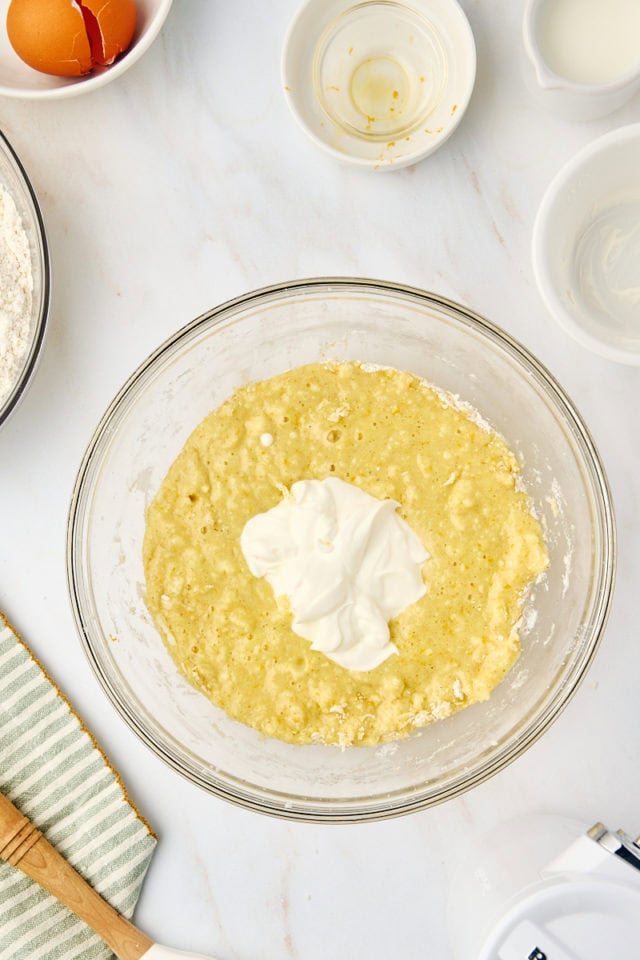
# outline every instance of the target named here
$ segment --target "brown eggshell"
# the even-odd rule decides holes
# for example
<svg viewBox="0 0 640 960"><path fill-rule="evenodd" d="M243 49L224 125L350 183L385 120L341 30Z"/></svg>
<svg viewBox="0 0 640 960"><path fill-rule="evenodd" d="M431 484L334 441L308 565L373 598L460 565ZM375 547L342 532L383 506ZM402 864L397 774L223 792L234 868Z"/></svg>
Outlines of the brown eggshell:
<svg viewBox="0 0 640 960"><path fill-rule="evenodd" d="M119 54L125 51L131 43L136 25L136 9L134 0L84 0L80 0L90 41L93 58L95 63L103 65L111 64Z"/></svg>
<svg viewBox="0 0 640 960"><path fill-rule="evenodd" d="M92 70L92 56L84 20L79 4L70 0L12 0L7 13L7 31L10 42L18 56L30 66L42 72L59 76L79 76Z"/></svg>

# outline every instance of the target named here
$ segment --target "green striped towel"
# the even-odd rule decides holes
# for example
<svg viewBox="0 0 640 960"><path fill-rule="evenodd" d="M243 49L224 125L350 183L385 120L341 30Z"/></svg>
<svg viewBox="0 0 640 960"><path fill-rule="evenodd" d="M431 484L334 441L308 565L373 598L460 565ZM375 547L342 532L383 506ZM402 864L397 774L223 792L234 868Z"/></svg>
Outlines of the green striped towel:
<svg viewBox="0 0 640 960"><path fill-rule="evenodd" d="M0 790L35 823L53 846L120 912L131 917L157 840L129 801L118 776L56 687L0 612ZM112 955L108 948L76 917L14 867L0 861L0 960L108 960Z"/></svg>

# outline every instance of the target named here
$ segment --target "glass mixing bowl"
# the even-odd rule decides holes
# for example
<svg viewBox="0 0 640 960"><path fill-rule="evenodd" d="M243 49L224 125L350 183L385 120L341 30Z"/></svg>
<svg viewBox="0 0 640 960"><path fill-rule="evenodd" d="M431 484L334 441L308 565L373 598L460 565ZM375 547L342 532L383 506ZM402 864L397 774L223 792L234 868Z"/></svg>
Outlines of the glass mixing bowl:
<svg viewBox="0 0 640 960"><path fill-rule="evenodd" d="M161 346L129 379L103 416L81 464L71 504L68 534L68 577L75 618L86 653L109 698L136 733L171 766L210 792L257 811L301 820L356 821L379 819L423 808L456 795L485 780L519 755L547 729L575 690L594 655L609 610L615 567L615 525L606 477L590 436L571 402L546 370L511 338L468 309L429 293L375 281L322 279L267 288L227 303L198 318ZM545 531L551 561L547 575L535 587L522 621L522 656L489 700L382 747L297 746L271 739L229 718L179 675L145 607L142 556L145 509L193 428L241 383L273 376L300 364L327 359L367 361L411 371L473 404L507 440L522 462L522 477Z"/></svg>
<svg viewBox="0 0 640 960"><path fill-rule="evenodd" d="M29 345L20 370L8 393L0 397L0 425L10 416L24 394L37 366L44 338L50 306L50 262L44 224L36 196L24 168L7 139L0 132L0 182L14 200L28 243L31 261L31 272L33 281Z"/></svg>

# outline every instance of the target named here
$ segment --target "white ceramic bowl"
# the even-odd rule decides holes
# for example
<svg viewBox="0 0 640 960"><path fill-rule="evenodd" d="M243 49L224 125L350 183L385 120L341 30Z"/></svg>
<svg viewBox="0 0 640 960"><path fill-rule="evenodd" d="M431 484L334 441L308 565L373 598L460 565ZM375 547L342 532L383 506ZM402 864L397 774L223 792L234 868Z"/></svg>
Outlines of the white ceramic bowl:
<svg viewBox="0 0 640 960"><path fill-rule="evenodd" d="M122 74L142 56L159 33L171 8L172 0L136 0L137 18L136 30L130 48L110 67L98 67L85 76L68 78L52 76L39 72L25 64L17 55L10 44L6 29L6 16L10 0L0 0L0 95L30 99L53 99L74 96L103 86Z"/></svg>
<svg viewBox="0 0 640 960"><path fill-rule="evenodd" d="M541 40L543 8L554 0L527 0L523 20L523 40L525 56L525 80L530 92L540 104L551 112L566 119L581 121L589 121L606 115L618 109L640 90L640 50L637 64L623 75L610 82L596 83L576 82L555 72L546 60Z"/></svg>
<svg viewBox="0 0 640 960"><path fill-rule="evenodd" d="M640 366L640 123L617 129L594 141L576 155L563 167L550 184L540 206L534 226L532 246L533 267L540 292L549 310L562 327L583 346L611 360Z"/></svg>
<svg viewBox="0 0 640 960"><path fill-rule="evenodd" d="M476 55L474 39L467 18L456 0L415 0L410 4L388 0L372 0L358 3L351 0L306 0L292 21L285 39L282 60L282 80L288 104L301 129L319 146L338 159L372 170L389 170L413 164L437 150L458 126L470 99L475 81Z"/></svg>

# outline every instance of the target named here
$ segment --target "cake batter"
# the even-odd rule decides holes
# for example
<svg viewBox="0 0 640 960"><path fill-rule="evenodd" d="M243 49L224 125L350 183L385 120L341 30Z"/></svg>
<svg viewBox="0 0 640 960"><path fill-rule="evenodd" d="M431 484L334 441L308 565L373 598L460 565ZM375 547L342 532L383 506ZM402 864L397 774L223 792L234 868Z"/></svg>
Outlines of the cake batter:
<svg viewBox="0 0 640 960"><path fill-rule="evenodd" d="M177 666L185 678L232 717L270 736L298 744L370 745L402 737L469 704L487 699L519 655L518 625L529 585L547 568L547 553L526 493L518 488L519 465L504 440L469 411L410 373L352 363L311 364L239 389L195 429L171 468L148 510L144 549L147 605ZM297 481L334 477L356 486L373 497L398 501L397 513L417 535L428 557L421 570L427 592L389 623L390 639L398 652L370 671L345 669L292 630L292 613L286 597L276 597L265 578L252 575L241 548L241 535L249 519L278 505Z"/></svg>

